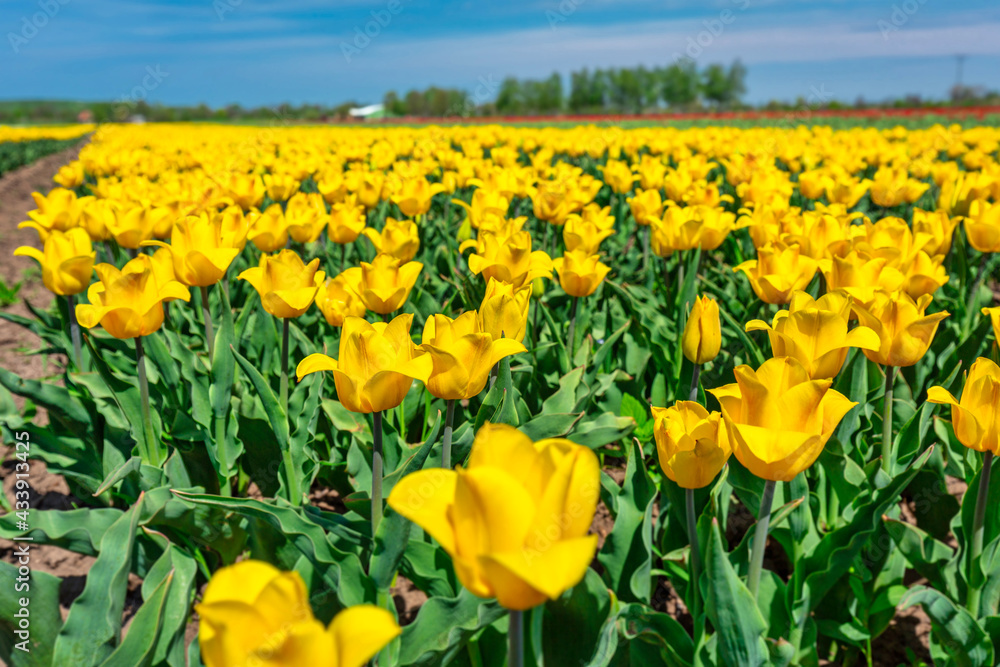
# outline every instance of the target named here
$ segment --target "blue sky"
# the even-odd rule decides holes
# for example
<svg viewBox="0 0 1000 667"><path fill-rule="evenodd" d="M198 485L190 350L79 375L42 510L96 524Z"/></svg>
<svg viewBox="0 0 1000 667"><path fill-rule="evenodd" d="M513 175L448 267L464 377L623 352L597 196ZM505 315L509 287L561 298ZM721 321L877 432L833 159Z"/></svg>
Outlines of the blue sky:
<svg viewBox="0 0 1000 667"><path fill-rule="evenodd" d="M1000 4L993 0L523 0L494 1L448 0L195 0L132 2L121 0L0 0L0 98L111 100L140 96L168 104L244 104L377 102L387 90L404 91L434 85L464 88L482 99L490 99L503 76L541 77L582 68L667 64L688 52L700 66L741 58L749 69L747 101L758 103L773 99L880 99L911 94L942 98L955 78L955 53L967 53L964 82L1000 89ZM355 39L367 28L372 37Z"/></svg>

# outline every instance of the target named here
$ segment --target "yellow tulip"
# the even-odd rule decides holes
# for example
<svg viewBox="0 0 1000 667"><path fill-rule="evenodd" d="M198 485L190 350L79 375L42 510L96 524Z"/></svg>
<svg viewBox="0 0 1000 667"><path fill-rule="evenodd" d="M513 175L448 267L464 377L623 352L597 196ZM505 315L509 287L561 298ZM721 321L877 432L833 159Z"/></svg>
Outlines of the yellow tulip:
<svg viewBox="0 0 1000 667"><path fill-rule="evenodd" d="M969 214L964 223L966 234L970 243L976 250L986 253L1000 252L1000 203L989 204L984 200L973 200L969 207Z"/></svg>
<svg viewBox="0 0 1000 667"><path fill-rule="evenodd" d="M258 266L243 271L237 278L249 282L259 294L264 309L273 316L284 319L299 317L308 310L325 278L325 273L319 270L319 258L312 260L308 265L304 264L300 256L292 250L285 249L274 255L262 255Z"/></svg>
<svg viewBox="0 0 1000 667"><path fill-rule="evenodd" d="M341 327L347 317L362 317L368 312L357 291L358 286L351 283L346 271L333 278L327 280L325 285L317 294L316 303L328 323L332 326Z"/></svg>
<svg viewBox="0 0 1000 667"><path fill-rule="evenodd" d="M566 293L574 297L582 297L592 295L611 269L600 261L599 255L586 253L582 248L565 253L562 257L553 260L553 266L559 276L560 284Z"/></svg>
<svg viewBox="0 0 1000 667"><path fill-rule="evenodd" d="M980 357L972 364L965 379L960 402L944 388L939 386L931 387L928 391L927 400L932 403L951 405L952 424L956 438L965 446L976 451L1000 454L1000 368L992 360Z"/></svg>
<svg viewBox="0 0 1000 667"><path fill-rule="evenodd" d="M694 206L684 207L670 206L664 211L663 220L651 219L650 223L653 227L653 235L657 234L656 227L661 227L660 234L666 234L670 240L669 245L674 250L690 250L699 247L703 250L715 250L723 242L735 225L736 215L715 207L705 206Z"/></svg>
<svg viewBox="0 0 1000 667"><path fill-rule="evenodd" d="M120 247L132 249L138 249L144 242L156 237L166 236L157 233L158 229L169 234L174 215L171 210L165 207L159 207L136 205L107 220L108 229Z"/></svg>
<svg viewBox="0 0 1000 667"><path fill-rule="evenodd" d="M314 617L305 585L298 571L283 572L263 561L245 560L217 571L212 577L196 610L200 618L199 644L206 667L230 667L255 665L280 667L361 667L401 632L391 612L373 605L361 605L350 607L338 613L326 628Z"/></svg>
<svg viewBox="0 0 1000 667"><path fill-rule="evenodd" d="M602 241L614 234L614 230L600 227L592 221L585 220L579 216L570 216L563 228L563 237L566 251L582 250L588 254L596 254Z"/></svg>
<svg viewBox="0 0 1000 667"><path fill-rule="evenodd" d="M509 283L507 283L490 277L483 300L477 312L478 328L490 334L494 339L506 338L522 342L525 335L532 288L530 284L517 289Z"/></svg>
<svg viewBox="0 0 1000 667"><path fill-rule="evenodd" d="M382 192L385 181L384 173L378 172L350 171L344 176L348 183L348 189L356 194L359 202L369 210L374 209L382 199Z"/></svg>
<svg viewBox="0 0 1000 667"><path fill-rule="evenodd" d="M649 225L652 218L658 219L662 214L664 205L660 193L659 189L648 189L646 190L638 190L635 195L627 200L631 211L637 224L642 225Z"/></svg>
<svg viewBox="0 0 1000 667"><path fill-rule="evenodd" d="M532 242L530 234L525 231L520 231L503 240L492 234L482 236L480 249L468 259L469 270L474 274L482 274L486 280L493 278L520 287L531 282L535 277L551 277L553 265L552 259L542 250L532 252Z"/></svg>
<svg viewBox="0 0 1000 667"><path fill-rule="evenodd" d="M114 201L103 199L93 199L82 209L79 225L87 231L93 242L109 240L112 236L107 224L113 224L113 220L119 213L121 206Z"/></svg>
<svg viewBox="0 0 1000 667"><path fill-rule="evenodd" d="M999 346L1000 344L1000 306L996 307L988 308L982 308L982 314L990 317L995 340Z"/></svg>
<svg viewBox="0 0 1000 667"><path fill-rule="evenodd" d="M266 193L266 187L258 174L243 174L232 172L228 172L226 181L220 185L225 193L225 203L233 204L245 211L260 206Z"/></svg>
<svg viewBox="0 0 1000 667"><path fill-rule="evenodd" d="M364 206L357 202L357 196L353 194L348 196L342 201L333 203L327 226L329 239L334 243L345 244L355 241L365 229L366 223L366 214Z"/></svg>
<svg viewBox="0 0 1000 667"><path fill-rule="evenodd" d="M479 394L484 388L491 369L503 358L527 350L520 342L511 338L495 338L480 328L476 311L469 311L452 320L441 313L428 318L423 331L421 347L433 360L433 369L426 383L429 392L434 396L447 400L468 399Z"/></svg>
<svg viewBox="0 0 1000 667"><path fill-rule="evenodd" d="M422 470L405 477L394 486L387 504L430 534L452 558L456 573L465 588L480 598L497 598L500 605L513 610L527 610L564 593L583 578L597 548L597 535L588 535L600 493L598 458L590 449L561 438L534 442L511 426L486 424L477 432L467 468Z"/></svg>
<svg viewBox="0 0 1000 667"><path fill-rule="evenodd" d="M317 181L317 189L324 198L327 203L334 204L345 200L349 195L346 181L343 173L338 166L324 172ZM356 194L354 198L356 202Z"/></svg>
<svg viewBox="0 0 1000 667"><path fill-rule="evenodd" d="M718 303L713 299L707 296L700 296L694 301L682 337L682 351L688 360L697 365L701 365L712 361L718 354L721 348L721 327Z"/></svg>
<svg viewBox="0 0 1000 667"><path fill-rule="evenodd" d="M82 162L75 160L69 164L62 166L52 180L64 188L73 189L84 183L85 179L85 170Z"/></svg>
<svg viewBox="0 0 1000 667"><path fill-rule="evenodd" d="M509 206L509 199L500 193L480 187L473 193L471 205L459 199L451 199L452 203L460 206L466 210L472 228L479 229L485 220L506 217Z"/></svg>
<svg viewBox="0 0 1000 667"><path fill-rule="evenodd" d="M362 262L360 267L356 267L346 270L343 274L350 284L355 285L358 293L366 308L380 315L386 315L402 307L416 283L423 266L421 262L408 262L404 264L390 255L377 255L371 263Z"/></svg>
<svg viewBox="0 0 1000 667"><path fill-rule="evenodd" d="M761 320L752 320L746 324L746 331L767 330L774 357L792 357L805 367L811 379L830 379L836 376L842 367L850 347L856 347L867 350L877 350L881 344L878 335L870 327L860 326L849 330L853 300L844 292L831 292L815 300L807 292L797 291L792 294L789 309L780 311L774 316L772 326Z"/></svg>
<svg viewBox="0 0 1000 667"><path fill-rule="evenodd" d="M210 286L220 281L225 275L231 263L239 255L248 231L246 224L234 229L223 230L224 218L218 216L211 220L204 214L200 216L189 216L173 225L170 245L157 241L148 241L143 245L156 245L167 249L171 254L176 279L187 286Z"/></svg>
<svg viewBox="0 0 1000 667"><path fill-rule="evenodd" d="M659 463L667 477L683 488L696 489L706 487L718 474L732 453L728 441L726 430L722 425L720 412L710 413L698 403L690 401L676 401L674 406L665 408L651 407L654 423L654 433Z"/></svg>
<svg viewBox="0 0 1000 667"><path fill-rule="evenodd" d="M285 201L289 199L299 190L300 182L288 174L264 174L262 180L266 191L269 197L275 201Z"/></svg>
<svg viewBox="0 0 1000 667"><path fill-rule="evenodd" d="M81 327L92 328L99 324L110 334L118 339L134 338L151 334L160 328L164 319L163 302L175 299L187 301L191 298L188 288L175 280L170 279L168 272L156 267L162 261L143 254L128 262L121 271L109 264L100 264L95 267L100 281L90 285L87 294L89 304L76 305L76 316ZM165 252L161 257L170 262Z"/></svg>
<svg viewBox="0 0 1000 667"><path fill-rule="evenodd" d="M625 163L618 160L609 159L603 167L597 167L602 171L604 182L615 192L621 194L627 193L632 190L635 177L630 167Z"/></svg>
<svg viewBox="0 0 1000 667"><path fill-rule="evenodd" d="M958 216L949 216L946 211L925 211L921 209L913 209L913 223L912 227L914 236L920 239L922 248L931 257L938 255L946 255L951 247L954 230L962 218Z"/></svg>
<svg viewBox="0 0 1000 667"><path fill-rule="evenodd" d="M405 263L413 259L419 250L420 244L417 224L411 220L397 220L391 217L387 217L383 229L379 232L372 228L366 228L363 233L373 244L377 253L389 255Z"/></svg>
<svg viewBox="0 0 1000 667"><path fill-rule="evenodd" d="M758 477L765 480L789 482L814 462L844 415L857 404L831 388L832 380L811 380L804 366L792 357L769 358L756 372L744 364L734 370L737 382L709 391L719 400L730 446L740 463Z"/></svg>
<svg viewBox="0 0 1000 667"><path fill-rule="evenodd" d="M827 284L827 289L831 291L840 290L845 292L861 304L871 303L877 290L895 291L901 289L904 285L906 278L899 270L887 265L889 261L887 257L874 257L866 253L853 250L844 257L834 256L830 259L821 261L820 265Z"/></svg>
<svg viewBox="0 0 1000 667"><path fill-rule="evenodd" d="M389 322L370 323L358 317L347 317L343 324L337 360L320 353L311 354L298 364L296 372L298 380L311 373L322 371L333 371L338 400L349 410L356 413L380 412L397 407L402 402L415 379L426 382L434 366L431 358L413 344L410 335L413 314L401 314Z"/></svg>
<svg viewBox="0 0 1000 667"><path fill-rule="evenodd" d="M253 209L247 217L250 228L248 238L258 250L267 253L273 253L282 249L287 245L289 238L287 222L280 204L272 204L263 212Z"/></svg>
<svg viewBox="0 0 1000 667"><path fill-rule="evenodd" d="M401 188L392 194L392 201L396 203L403 215L412 218L425 214L430 208L433 196L445 191L444 185L437 183L431 183L422 177L418 177L405 180Z"/></svg>
<svg viewBox="0 0 1000 667"><path fill-rule="evenodd" d="M83 211L95 198L90 196L78 198L74 191L63 188L55 188L44 196L36 192L31 193L38 210L27 213L31 220L19 223L18 228L33 228L39 233L40 240L44 241L51 231L66 231L79 225Z"/></svg>
<svg viewBox="0 0 1000 667"><path fill-rule="evenodd" d="M905 367L914 365L924 356L933 340L939 323L948 316L947 311L924 316L925 310L933 299L927 294L915 300L903 291L891 293L880 290L875 292L871 303L862 306L856 303L854 309L861 324L873 329L880 339L880 347L874 350L864 350L865 357L884 366Z"/></svg>
<svg viewBox="0 0 1000 667"><path fill-rule="evenodd" d="M289 236L298 243L306 244L314 242L318 239L327 223L328 215L321 195L314 193L309 194L297 192L289 200L285 209L285 219Z"/></svg>
<svg viewBox="0 0 1000 667"><path fill-rule="evenodd" d="M802 254L799 245L786 246L780 243L767 245L757 250L757 259L746 261L734 268L734 271L742 271L747 276L755 293L765 303L781 305L788 303L793 291L805 289L812 280L818 265L816 260Z"/></svg>
<svg viewBox="0 0 1000 667"><path fill-rule="evenodd" d="M42 251L32 246L21 246L12 253L16 256L25 256L36 260L41 267L43 283L52 293L60 295L73 295L83 292L89 285L96 255L93 249L89 234L82 228L77 227L69 230L64 233L57 230L51 230L44 242Z"/></svg>

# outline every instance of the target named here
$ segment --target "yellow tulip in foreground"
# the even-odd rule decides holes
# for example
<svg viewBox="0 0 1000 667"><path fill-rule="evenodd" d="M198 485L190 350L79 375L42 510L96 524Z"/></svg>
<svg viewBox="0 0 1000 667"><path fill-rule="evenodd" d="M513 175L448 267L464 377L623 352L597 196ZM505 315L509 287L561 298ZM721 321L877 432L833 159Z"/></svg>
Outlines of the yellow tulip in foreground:
<svg viewBox="0 0 1000 667"><path fill-rule="evenodd" d="M527 350L520 342L511 338L494 339L492 335L479 328L476 311L468 311L453 320L440 313L427 319L423 333L421 347L433 360L433 369L425 384L432 395L446 400L467 399L479 394L485 387L491 368L503 358Z"/></svg>
<svg viewBox="0 0 1000 667"><path fill-rule="evenodd" d="M377 255L371 263L362 262L360 267L354 267L343 272L349 284L354 285L362 301L368 309L378 314L386 315L402 307L414 286L423 266L421 262L408 262L404 264L390 255Z"/></svg>
<svg viewBox="0 0 1000 667"><path fill-rule="evenodd" d="M314 259L308 264L304 264L300 256L292 250L286 249L274 255L261 255L259 266L244 270L237 278L250 282L259 294L264 309L273 316L284 319L299 317L309 308L325 278L325 272L318 270L319 258Z"/></svg>
<svg viewBox="0 0 1000 667"><path fill-rule="evenodd" d="M1000 455L1000 368L993 361L980 357L972 364L966 377L960 401L944 388L939 386L931 387L928 391L927 400L932 403L951 405L952 423L955 435L964 446L980 452L990 452Z"/></svg>
<svg viewBox="0 0 1000 667"><path fill-rule="evenodd" d="M601 262L598 255L588 253L582 248L565 253L563 257L553 260L553 266L558 274L561 286L570 296L581 297L592 295L611 269Z"/></svg>
<svg viewBox="0 0 1000 667"><path fill-rule="evenodd" d="M878 349L864 350L864 354L870 360L884 366L903 367L913 366L925 355L934 337L939 323L950 314L945 312L924 315L933 298L926 294L916 301L904 292L893 292L879 291L874 294L872 302L864 307L858 305L854 307L860 323L874 330L880 341Z"/></svg>
<svg viewBox="0 0 1000 667"><path fill-rule="evenodd" d="M53 293L59 295L75 295L87 289L93 270L96 254L93 249L90 237L85 229L77 227L64 233L57 230L50 231L44 242L43 251L31 246L21 246L14 251L14 256L25 256L36 260L41 265L43 284Z"/></svg>
<svg viewBox="0 0 1000 667"><path fill-rule="evenodd" d="M563 439L548 439L534 442L512 426L486 424L477 433L466 469L427 469L409 475L395 484L387 503L396 511L424 529L451 555L459 580L472 593L483 598L496 597L501 605L512 610L528 610L571 589L583 578L596 550L597 535L587 535L595 512L600 488L598 459L590 449Z"/></svg>
<svg viewBox="0 0 1000 667"><path fill-rule="evenodd" d="M163 302L176 299L188 301L191 296L187 287L155 270L154 260L147 255L141 255L126 264L121 271L109 264L100 264L95 267L100 281L91 285L87 293L89 304L76 305L76 316L81 327L92 328L99 324L110 334L118 339L134 338L151 334L161 327L164 317Z"/></svg>
<svg viewBox="0 0 1000 667"><path fill-rule="evenodd" d="M409 262L416 255L420 245L417 225L411 220L398 220L388 217L381 232L371 228L364 229L363 235L372 242L378 254L387 254L403 262Z"/></svg>
<svg viewBox="0 0 1000 667"><path fill-rule="evenodd" d="M725 427L721 423L721 414L717 412L710 413L700 404L690 401L677 401L674 406L663 408L651 407L654 424L654 433L660 466L669 478L684 489L696 489L706 487L719 473L731 454Z"/></svg>
<svg viewBox="0 0 1000 667"><path fill-rule="evenodd" d="M755 475L765 480L788 482L814 462L844 415L857 404L831 388L832 380L811 380L804 366L792 357L770 358L755 371L744 364L734 370L737 382L709 391L719 400L730 444L738 460Z"/></svg>
<svg viewBox="0 0 1000 667"><path fill-rule="evenodd" d="M434 365L431 358L413 344L410 335L413 314L401 314L388 323L382 322L370 323L358 317L347 317L343 324L339 347L339 360L317 352L299 362L296 372L298 380L311 373L322 371L333 371L338 400L350 411L358 413L380 412L396 407L402 402L414 378L426 383Z"/></svg>
<svg viewBox="0 0 1000 667"><path fill-rule="evenodd" d="M169 245L159 241L148 241L145 245L157 245L165 248L171 253L176 279L188 286L212 286L223 278L231 263L239 254L245 242L248 230L245 224L227 229L222 226L225 220L221 215L210 220L206 214L201 216L188 216L174 225L171 234L171 241Z"/></svg>
<svg viewBox="0 0 1000 667"><path fill-rule="evenodd" d="M757 259L748 260L734 268L734 271L741 271L747 276L755 293L765 303L781 305L788 303L793 291L805 289L811 281L817 269L817 261L802 254L799 245L784 246L780 244L769 244L757 250Z"/></svg>
<svg viewBox="0 0 1000 667"><path fill-rule="evenodd" d="M509 283L491 278L488 283L484 297L477 314L479 329L488 333L495 339L506 338L521 342L525 336L532 289L531 284L517 289Z"/></svg>
<svg viewBox="0 0 1000 667"><path fill-rule="evenodd" d="M252 665L290 667L361 667L401 632L391 612L373 605L358 605L339 612L327 627L314 617L305 584L297 571L284 572L263 561L246 560L219 570L213 575L196 610L200 616L199 643L205 667L248 667Z"/></svg>
<svg viewBox="0 0 1000 667"><path fill-rule="evenodd" d="M849 330L853 300L844 292L831 292L815 300L806 292L797 291L792 294L789 309L780 311L775 314L772 325L760 320L752 320L746 324L746 331L768 331L773 357L793 357L803 365L812 379L830 379L837 375L846 359L849 347L856 347L868 350L877 350L880 345L879 336L868 326L860 326Z"/></svg>
<svg viewBox="0 0 1000 667"><path fill-rule="evenodd" d="M701 296L696 299L691 309L682 337L682 351L688 360L697 365L701 365L713 360L718 354L721 348L721 327L718 303L708 296Z"/></svg>

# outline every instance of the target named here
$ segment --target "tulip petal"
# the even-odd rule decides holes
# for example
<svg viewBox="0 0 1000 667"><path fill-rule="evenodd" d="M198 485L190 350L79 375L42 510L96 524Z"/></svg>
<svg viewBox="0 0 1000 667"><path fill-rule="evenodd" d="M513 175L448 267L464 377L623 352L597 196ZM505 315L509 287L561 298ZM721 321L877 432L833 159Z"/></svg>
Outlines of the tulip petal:
<svg viewBox="0 0 1000 667"><path fill-rule="evenodd" d="M393 639L402 633L393 616L389 611L373 605L359 605L343 610L335 616L327 631L332 638L336 658L335 667L361 667Z"/></svg>
<svg viewBox="0 0 1000 667"><path fill-rule="evenodd" d="M14 256L25 256L34 259L42 265L44 262L44 255L42 251L32 246L20 246L13 253Z"/></svg>
<svg viewBox="0 0 1000 667"><path fill-rule="evenodd" d="M551 599L555 599L582 580L595 554L598 539L596 535L588 535L579 538L554 542L544 551L527 548L520 551L493 553L479 557L487 577L492 581L508 577L516 578L532 589ZM534 597L512 587L494 584L501 605L509 609L528 609L538 604Z"/></svg>
<svg viewBox="0 0 1000 667"><path fill-rule="evenodd" d="M301 381L304 376L313 373L323 371L333 371L338 369L338 361L322 353L314 353L301 360L296 368L296 372L297 380Z"/></svg>
<svg viewBox="0 0 1000 667"><path fill-rule="evenodd" d="M399 480L394 486L387 500L389 506L404 517L417 524L433 537L450 554L455 554L456 550L455 530L450 518L450 507L454 504L457 475L455 471L436 468L411 473Z"/></svg>
<svg viewBox="0 0 1000 667"><path fill-rule="evenodd" d="M881 341L877 333L872 329L866 326L858 326L847 333L846 342L847 346L870 350L878 350L881 345Z"/></svg>

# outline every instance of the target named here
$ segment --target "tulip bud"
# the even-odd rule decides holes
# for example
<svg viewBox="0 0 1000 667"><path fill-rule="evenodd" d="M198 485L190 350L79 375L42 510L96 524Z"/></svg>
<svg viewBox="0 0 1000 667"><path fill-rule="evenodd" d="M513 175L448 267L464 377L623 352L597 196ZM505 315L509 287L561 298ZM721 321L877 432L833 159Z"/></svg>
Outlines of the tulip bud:
<svg viewBox="0 0 1000 667"><path fill-rule="evenodd" d="M719 353L721 346L721 324L718 304L715 300L707 296L697 297L692 307L682 336L682 351L688 360L697 365L701 365L713 360Z"/></svg>
<svg viewBox="0 0 1000 667"><path fill-rule="evenodd" d="M523 340L526 330L530 300L533 295L534 286L526 286L516 289L511 284L491 278L488 283L483 300L478 311L478 325L481 330L489 333L494 339L509 338L519 342Z"/></svg>
<svg viewBox="0 0 1000 667"><path fill-rule="evenodd" d="M381 233L369 227L363 231L364 236L372 242L378 254L387 254L405 263L411 261L417 253L420 246L418 228L415 222L411 220L397 220L388 216Z"/></svg>
<svg viewBox="0 0 1000 667"><path fill-rule="evenodd" d="M588 253L582 249L566 252L562 257L553 260L553 266L558 274L561 286L568 295L575 297L583 297L593 294L611 269L601 262L598 255Z"/></svg>
<svg viewBox="0 0 1000 667"><path fill-rule="evenodd" d="M708 485L722 469L731 453L725 428L721 426L721 414L717 412L710 413L698 403L689 401L677 401L674 406L666 408L653 407L654 433L660 466L669 478L683 488L690 489L702 488Z"/></svg>
<svg viewBox="0 0 1000 667"><path fill-rule="evenodd" d="M928 391L927 400L932 403L951 405L952 424L956 438L965 446L976 451L1000 454L1000 367L990 359L978 358L971 366L965 379L960 402L944 388L939 386L931 387Z"/></svg>
<svg viewBox="0 0 1000 667"><path fill-rule="evenodd" d="M357 291L366 307L376 313L386 315L401 308L406 301L418 278L423 267L420 262L408 262L404 264L390 255L380 254L371 263L363 262L356 275L350 268L351 281L357 276Z"/></svg>

